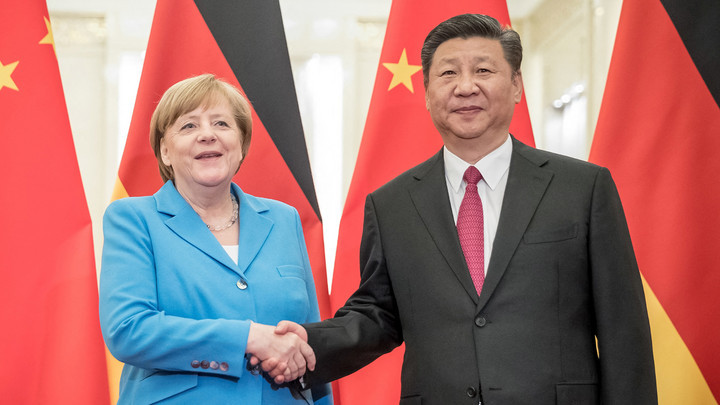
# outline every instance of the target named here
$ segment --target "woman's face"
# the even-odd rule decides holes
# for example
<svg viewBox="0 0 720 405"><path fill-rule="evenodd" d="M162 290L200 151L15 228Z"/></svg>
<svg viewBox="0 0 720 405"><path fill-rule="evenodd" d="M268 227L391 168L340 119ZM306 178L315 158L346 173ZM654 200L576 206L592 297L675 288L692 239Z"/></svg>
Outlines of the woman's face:
<svg viewBox="0 0 720 405"><path fill-rule="evenodd" d="M225 100L210 107L202 106L179 117L168 129L160 144L161 154L164 165L172 166L174 174L176 187L182 191L198 190L204 187L213 187L230 183L242 160L241 135L229 105Z"/></svg>

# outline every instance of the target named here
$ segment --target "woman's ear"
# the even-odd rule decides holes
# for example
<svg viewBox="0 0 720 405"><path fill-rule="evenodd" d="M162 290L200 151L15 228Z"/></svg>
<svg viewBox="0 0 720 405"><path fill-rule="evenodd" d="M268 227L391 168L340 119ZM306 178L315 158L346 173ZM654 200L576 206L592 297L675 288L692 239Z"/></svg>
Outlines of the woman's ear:
<svg viewBox="0 0 720 405"><path fill-rule="evenodd" d="M170 167L172 166L170 158L169 159L168 149L165 142L164 138L160 140L160 152L162 161L165 165Z"/></svg>

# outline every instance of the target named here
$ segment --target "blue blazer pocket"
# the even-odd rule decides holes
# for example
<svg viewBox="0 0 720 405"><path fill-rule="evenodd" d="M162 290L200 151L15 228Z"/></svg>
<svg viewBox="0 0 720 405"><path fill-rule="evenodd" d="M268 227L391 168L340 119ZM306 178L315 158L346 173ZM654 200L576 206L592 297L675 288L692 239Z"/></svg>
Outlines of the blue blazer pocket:
<svg viewBox="0 0 720 405"><path fill-rule="evenodd" d="M137 403L148 404L154 404L191 389L197 386L198 375L193 373L177 373L161 371L157 371L150 374L141 380L136 382L138 386L136 390L137 394L135 398Z"/></svg>
<svg viewBox="0 0 720 405"><path fill-rule="evenodd" d="M578 224L574 224L567 226L550 230L534 231L527 232L523 237L524 242L528 244L546 243L562 241L576 238L578 234Z"/></svg>
<svg viewBox="0 0 720 405"><path fill-rule="evenodd" d="M284 306L283 311L275 313L283 319L286 319L301 323L307 320L310 309L310 299L307 288L305 268L297 265L281 265L276 267L280 277L275 287L277 292L281 292L283 296Z"/></svg>
<svg viewBox="0 0 720 405"><path fill-rule="evenodd" d="M281 277L296 277L301 279L305 279L305 271L303 267L295 265L282 265L276 267Z"/></svg>

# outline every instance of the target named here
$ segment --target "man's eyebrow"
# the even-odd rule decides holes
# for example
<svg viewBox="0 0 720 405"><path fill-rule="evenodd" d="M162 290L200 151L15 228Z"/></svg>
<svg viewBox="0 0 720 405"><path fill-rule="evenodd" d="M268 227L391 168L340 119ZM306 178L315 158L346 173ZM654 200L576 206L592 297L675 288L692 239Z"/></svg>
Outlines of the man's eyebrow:
<svg viewBox="0 0 720 405"><path fill-rule="evenodd" d="M452 63L457 63L459 59L458 57L442 57L437 61L439 62ZM472 58L473 63L474 62L482 62L490 60L491 59L487 56L476 56Z"/></svg>

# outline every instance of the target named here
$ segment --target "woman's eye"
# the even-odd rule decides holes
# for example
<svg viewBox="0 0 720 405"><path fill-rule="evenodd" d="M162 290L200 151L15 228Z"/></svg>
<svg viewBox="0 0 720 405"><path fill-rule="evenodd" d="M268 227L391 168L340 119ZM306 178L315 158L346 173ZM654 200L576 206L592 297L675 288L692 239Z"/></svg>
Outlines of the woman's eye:
<svg viewBox="0 0 720 405"><path fill-rule="evenodd" d="M195 127L196 126L192 123L185 123L181 128L181 130L191 129Z"/></svg>
<svg viewBox="0 0 720 405"><path fill-rule="evenodd" d="M228 127L229 125L228 126L227 122L223 121L218 121L217 120L216 125Z"/></svg>

